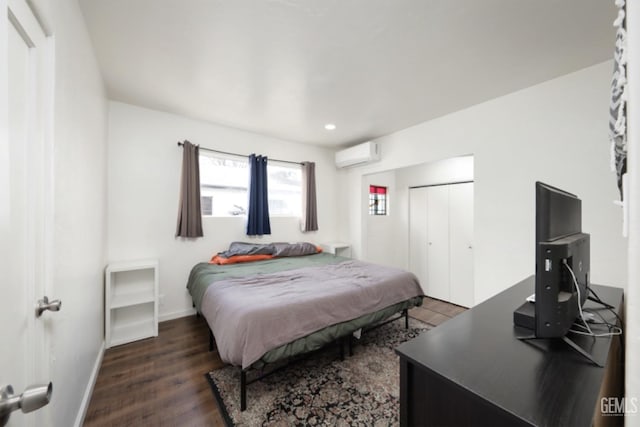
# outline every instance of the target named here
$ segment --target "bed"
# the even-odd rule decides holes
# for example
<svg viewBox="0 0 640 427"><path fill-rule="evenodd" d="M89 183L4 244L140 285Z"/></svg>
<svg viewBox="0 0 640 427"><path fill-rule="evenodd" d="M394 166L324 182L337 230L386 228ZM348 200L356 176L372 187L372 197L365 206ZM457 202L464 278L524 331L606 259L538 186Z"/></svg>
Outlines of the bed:
<svg viewBox="0 0 640 427"><path fill-rule="evenodd" d="M187 286L196 309L206 320L222 361L241 368L241 410L246 409L247 371L316 350L332 342L340 342L354 333L380 323L399 313L407 319L407 309L422 304L422 292L416 276L406 271L322 253L310 255L276 258L246 263L228 265L198 264L191 271Z"/></svg>

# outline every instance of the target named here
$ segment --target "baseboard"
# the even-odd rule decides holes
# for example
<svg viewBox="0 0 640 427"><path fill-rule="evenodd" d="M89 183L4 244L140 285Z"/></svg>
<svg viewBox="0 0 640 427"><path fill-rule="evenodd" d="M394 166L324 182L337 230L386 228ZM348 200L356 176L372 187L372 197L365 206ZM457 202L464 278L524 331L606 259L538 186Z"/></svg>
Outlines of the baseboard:
<svg viewBox="0 0 640 427"><path fill-rule="evenodd" d="M104 353L105 349L105 342L103 341L101 345L89 380L75 421L74 426L79 427L83 425L87 410L90 403L93 390L96 382L103 358Z"/></svg>
<svg viewBox="0 0 640 427"><path fill-rule="evenodd" d="M162 322L192 315L194 315L196 312L194 308L168 313L166 313L159 315L159 322Z"/></svg>

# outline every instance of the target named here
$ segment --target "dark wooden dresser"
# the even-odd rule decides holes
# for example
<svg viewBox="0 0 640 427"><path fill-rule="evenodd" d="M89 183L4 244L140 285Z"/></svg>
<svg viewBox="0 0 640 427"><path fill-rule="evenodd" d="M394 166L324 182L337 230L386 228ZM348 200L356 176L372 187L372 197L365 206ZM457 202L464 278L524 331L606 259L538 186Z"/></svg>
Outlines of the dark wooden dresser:
<svg viewBox="0 0 640 427"><path fill-rule="evenodd" d="M623 393L623 353L621 349L622 337L593 338L570 333L569 337L606 368L601 368L592 364L562 341L541 339L522 341L517 338L528 331L513 326L513 312L534 290L534 278L531 276L503 292L412 340L401 345L395 350L400 357L400 407L401 426L516 426L520 425L549 426L623 425L623 416L602 415L602 398L620 398ZM623 289L592 285L597 294L621 313L623 301ZM616 318L609 310L603 309L599 311L609 323L616 323ZM599 307L588 300L584 308Z"/></svg>

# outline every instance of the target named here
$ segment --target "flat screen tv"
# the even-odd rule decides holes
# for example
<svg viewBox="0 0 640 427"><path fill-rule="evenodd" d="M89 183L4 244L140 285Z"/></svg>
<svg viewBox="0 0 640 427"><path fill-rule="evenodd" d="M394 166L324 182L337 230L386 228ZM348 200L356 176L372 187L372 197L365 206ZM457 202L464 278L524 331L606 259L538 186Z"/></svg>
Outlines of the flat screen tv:
<svg viewBox="0 0 640 427"><path fill-rule="evenodd" d="M540 338L553 338L565 336L580 313L580 309L588 297L590 261L590 236L582 232L582 204L580 199L575 195L543 183L536 181L536 244L535 297L535 337Z"/></svg>

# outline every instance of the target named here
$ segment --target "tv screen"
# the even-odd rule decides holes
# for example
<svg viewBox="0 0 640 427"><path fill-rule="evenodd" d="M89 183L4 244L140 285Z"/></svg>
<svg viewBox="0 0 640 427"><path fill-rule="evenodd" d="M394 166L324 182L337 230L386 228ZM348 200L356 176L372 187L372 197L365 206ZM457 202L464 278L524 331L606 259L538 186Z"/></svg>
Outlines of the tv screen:
<svg viewBox="0 0 640 427"><path fill-rule="evenodd" d="M589 282L590 254L590 236L582 232L581 200L575 195L540 182L536 182L536 263L535 286L535 336L543 338L563 337L570 329L587 297Z"/></svg>
<svg viewBox="0 0 640 427"><path fill-rule="evenodd" d="M581 214L581 200L575 195L540 182L536 182L536 242L554 240L563 237L581 232L582 219Z"/></svg>

